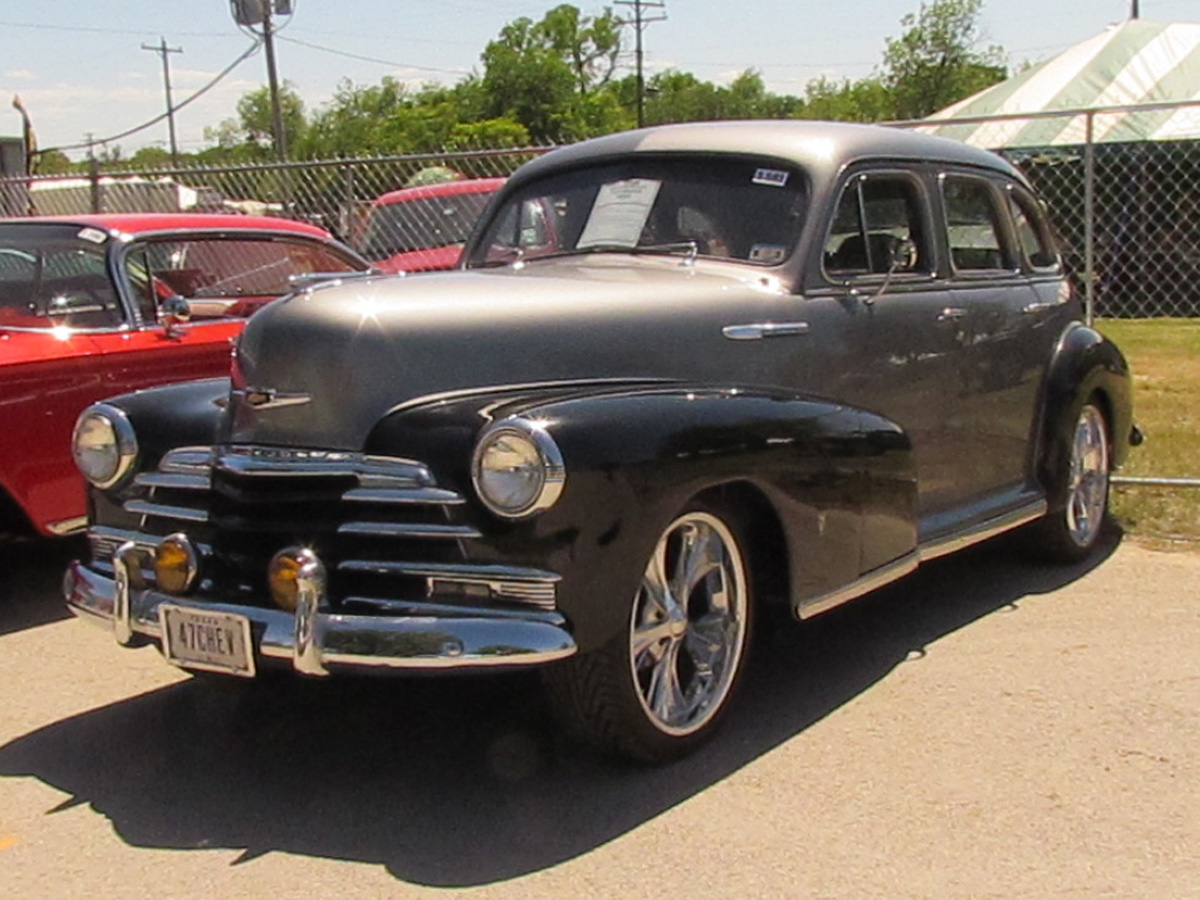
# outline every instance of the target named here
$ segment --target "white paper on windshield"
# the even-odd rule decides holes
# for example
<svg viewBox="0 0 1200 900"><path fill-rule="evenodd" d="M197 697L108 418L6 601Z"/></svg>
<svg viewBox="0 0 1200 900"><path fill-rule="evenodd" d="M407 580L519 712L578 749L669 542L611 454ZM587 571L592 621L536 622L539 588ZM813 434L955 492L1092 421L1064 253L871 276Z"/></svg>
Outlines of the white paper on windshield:
<svg viewBox="0 0 1200 900"><path fill-rule="evenodd" d="M599 191L585 227L577 243L578 248L612 245L633 247L637 245L662 182L651 179L629 179L603 185Z"/></svg>

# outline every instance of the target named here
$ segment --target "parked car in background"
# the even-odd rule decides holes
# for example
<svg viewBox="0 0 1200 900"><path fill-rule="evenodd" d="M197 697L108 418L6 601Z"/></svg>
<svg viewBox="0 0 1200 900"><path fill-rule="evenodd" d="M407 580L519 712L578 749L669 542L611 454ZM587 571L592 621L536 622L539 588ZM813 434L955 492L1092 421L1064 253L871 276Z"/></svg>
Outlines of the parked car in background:
<svg viewBox="0 0 1200 900"><path fill-rule="evenodd" d="M84 489L71 458L71 434L76 417L89 403L108 395L174 381L229 374L231 344L251 312L288 291L290 277L319 272L355 272L370 269L366 262L318 228L282 219L191 214L134 214L0 220L0 406L5 412L4 437L0 442L0 535L62 535L84 526Z"/></svg>
<svg viewBox="0 0 1200 900"><path fill-rule="evenodd" d="M386 272L418 272L450 269L456 265L467 237L492 196L505 183L503 177L452 181L397 190L383 194L372 203L359 249L375 266Z"/></svg>
<svg viewBox="0 0 1200 900"><path fill-rule="evenodd" d="M607 750L641 760L683 755L709 736L731 703L755 630L779 620L759 614L776 602L802 620L903 577L925 561L1027 524L1046 556L1077 561L1095 548L1107 508L1109 474L1133 444L1129 372L1119 349L1083 321L1039 203L1024 177L1000 157L954 142L881 127L792 121L677 125L608 136L554 151L516 171L467 245L459 271L314 289L271 306L252 319L238 342L231 378L129 394L89 408L76 431L75 454L93 489L88 558L73 564L63 586L73 611L110 629L122 645L155 642L175 665L247 677L277 666L314 677L354 671L448 672L523 666L541 669L563 723ZM531 211L543 211L549 235L527 228Z"/></svg>

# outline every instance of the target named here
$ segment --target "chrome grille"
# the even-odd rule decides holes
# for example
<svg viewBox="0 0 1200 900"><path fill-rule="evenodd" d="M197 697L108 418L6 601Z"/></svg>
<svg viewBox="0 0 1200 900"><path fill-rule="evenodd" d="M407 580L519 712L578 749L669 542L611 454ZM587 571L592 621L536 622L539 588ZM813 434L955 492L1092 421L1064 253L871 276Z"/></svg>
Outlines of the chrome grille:
<svg viewBox="0 0 1200 900"><path fill-rule="evenodd" d="M335 602L362 604L382 610L439 604L455 592L474 603L504 602L553 609L558 575L528 568L473 564L466 559L462 542L480 538L478 530L455 513L466 501L459 493L439 487L428 467L416 461L349 452L246 446L180 448L165 454L156 471L139 474L134 482L143 495L126 501L123 508L142 517L138 542L153 546L165 535L181 529L211 549L214 589L228 599L264 598L266 562L282 547L298 543L316 547L333 575L331 587Z"/></svg>

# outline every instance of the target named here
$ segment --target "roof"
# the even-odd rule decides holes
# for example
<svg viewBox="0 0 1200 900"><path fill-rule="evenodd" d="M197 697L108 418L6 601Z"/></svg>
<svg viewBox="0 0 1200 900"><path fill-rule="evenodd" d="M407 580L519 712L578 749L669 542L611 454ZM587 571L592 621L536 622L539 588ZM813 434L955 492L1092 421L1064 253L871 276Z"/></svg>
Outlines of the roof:
<svg viewBox="0 0 1200 900"><path fill-rule="evenodd" d="M375 200L376 205L386 205L420 199L465 194L491 193L497 191L506 181L504 177L458 180L401 189L385 193Z"/></svg>
<svg viewBox="0 0 1200 900"><path fill-rule="evenodd" d="M38 216L0 220L9 224L52 224L87 225L126 234L173 230L182 228L200 230L254 230L283 231L327 239L331 237L327 231L311 224L273 217L226 214L186 213L142 213L94 214L59 216Z"/></svg>
<svg viewBox="0 0 1200 900"><path fill-rule="evenodd" d="M950 140L885 126L800 120L755 120L677 124L624 132L581 142L552 151L522 166L510 181L523 182L560 168L643 153L749 154L793 163L813 173L828 176L848 164L861 159L938 160L1001 170L1018 177L1010 165L994 154Z"/></svg>
<svg viewBox="0 0 1200 900"><path fill-rule="evenodd" d="M1135 19L1111 28L1030 69L927 117L934 120L1191 101L1200 101L1200 23L1158 23ZM1086 117L1081 114L1038 119L1020 119L947 125L919 130L990 148L1038 147L1086 144ZM1124 110L1095 114L1093 138L1094 142L1127 142L1153 140L1180 140L1200 138L1200 106L1180 109Z"/></svg>

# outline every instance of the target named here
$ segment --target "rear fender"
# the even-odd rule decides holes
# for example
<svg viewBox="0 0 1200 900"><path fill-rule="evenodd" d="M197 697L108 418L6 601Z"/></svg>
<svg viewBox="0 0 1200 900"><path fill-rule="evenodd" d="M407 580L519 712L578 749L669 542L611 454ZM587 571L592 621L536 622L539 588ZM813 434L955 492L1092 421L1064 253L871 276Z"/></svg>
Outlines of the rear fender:
<svg viewBox="0 0 1200 900"><path fill-rule="evenodd" d="M1126 461L1131 444L1132 418L1132 387L1129 367L1119 348L1096 330L1081 323L1074 323L1063 333L1046 377L1037 471L1039 481L1047 491L1047 501L1056 510L1065 502L1066 470L1068 466L1075 425L1074 412L1079 403L1094 395L1099 399L1109 425L1113 468L1119 467Z"/></svg>

